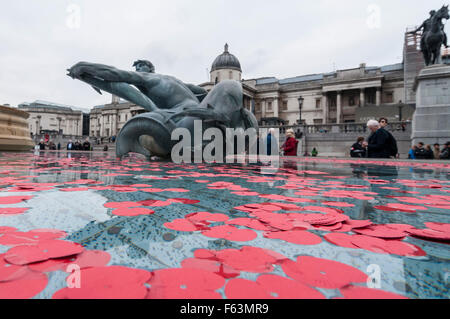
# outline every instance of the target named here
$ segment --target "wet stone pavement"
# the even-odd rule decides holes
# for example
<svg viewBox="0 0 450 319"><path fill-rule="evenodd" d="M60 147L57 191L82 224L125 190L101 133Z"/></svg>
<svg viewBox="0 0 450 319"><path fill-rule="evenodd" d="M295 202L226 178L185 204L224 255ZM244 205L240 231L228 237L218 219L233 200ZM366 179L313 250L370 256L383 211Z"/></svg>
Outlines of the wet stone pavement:
<svg viewBox="0 0 450 319"><path fill-rule="evenodd" d="M390 162L313 159L283 159L278 168L254 164L176 164L169 162L151 162L136 155L119 160L107 153L42 152L38 153L0 153L0 298L213 298L248 299L265 298L449 298L450 272L450 165L439 163Z"/></svg>

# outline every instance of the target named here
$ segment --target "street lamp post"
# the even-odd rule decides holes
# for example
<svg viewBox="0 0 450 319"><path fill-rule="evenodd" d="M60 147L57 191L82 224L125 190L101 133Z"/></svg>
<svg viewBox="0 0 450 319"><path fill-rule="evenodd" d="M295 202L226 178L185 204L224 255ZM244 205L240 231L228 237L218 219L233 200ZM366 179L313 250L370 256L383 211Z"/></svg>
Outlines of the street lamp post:
<svg viewBox="0 0 450 319"><path fill-rule="evenodd" d="M304 99L301 95L298 99L299 107L299 123L301 126L302 122L302 108L304 100Z"/></svg>

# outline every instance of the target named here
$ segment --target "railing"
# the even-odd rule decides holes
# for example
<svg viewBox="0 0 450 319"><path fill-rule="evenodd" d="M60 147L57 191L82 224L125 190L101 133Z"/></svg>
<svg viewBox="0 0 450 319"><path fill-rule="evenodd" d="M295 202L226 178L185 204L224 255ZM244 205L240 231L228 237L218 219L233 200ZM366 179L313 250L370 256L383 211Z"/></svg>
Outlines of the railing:
<svg viewBox="0 0 450 319"><path fill-rule="evenodd" d="M326 124L304 125L296 125L274 126L261 126L261 128L276 128L280 130L280 134L284 134L288 129L292 129L296 132L301 132L306 135L311 134L319 134L336 133L341 134L362 133L369 133L366 123L344 123L342 124ZM411 122L391 122L387 128L389 131L401 133L402 132L409 133L411 132L412 124Z"/></svg>

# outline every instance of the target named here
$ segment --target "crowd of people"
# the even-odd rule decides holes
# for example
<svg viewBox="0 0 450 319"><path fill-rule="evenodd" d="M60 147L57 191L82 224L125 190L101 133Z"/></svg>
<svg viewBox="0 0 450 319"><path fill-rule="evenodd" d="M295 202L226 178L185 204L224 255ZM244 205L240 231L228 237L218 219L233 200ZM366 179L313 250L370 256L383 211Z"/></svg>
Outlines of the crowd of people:
<svg viewBox="0 0 450 319"><path fill-rule="evenodd" d="M419 142L417 145L413 145L408 154L408 159L435 159L440 160L444 159L445 160L450 159L450 142L447 142L441 150L440 144L436 143L431 148L431 145L426 145L425 146L423 142Z"/></svg>
<svg viewBox="0 0 450 319"><path fill-rule="evenodd" d="M79 151L91 151L92 149L91 143L90 143L88 138L86 138L86 139L82 144L80 140L73 142L70 139L66 146L66 150ZM39 143L36 145L36 149L43 150L61 150L61 142L56 145L53 141L41 139Z"/></svg>

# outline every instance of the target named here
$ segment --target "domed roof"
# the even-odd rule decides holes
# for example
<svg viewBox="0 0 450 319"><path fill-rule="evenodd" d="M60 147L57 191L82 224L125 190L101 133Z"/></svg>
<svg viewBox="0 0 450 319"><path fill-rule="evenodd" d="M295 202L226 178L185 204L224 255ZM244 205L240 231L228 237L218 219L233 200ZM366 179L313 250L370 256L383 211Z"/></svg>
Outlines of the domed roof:
<svg viewBox="0 0 450 319"><path fill-rule="evenodd" d="M238 59L232 54L231 55L228 51L228 44L225 44L224 52L215 59L212 65L211 72L220 69L233 69L242 72L240 63Z"/></svg>

